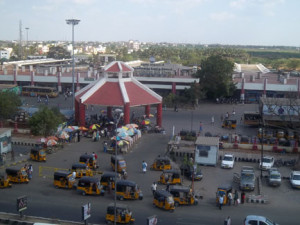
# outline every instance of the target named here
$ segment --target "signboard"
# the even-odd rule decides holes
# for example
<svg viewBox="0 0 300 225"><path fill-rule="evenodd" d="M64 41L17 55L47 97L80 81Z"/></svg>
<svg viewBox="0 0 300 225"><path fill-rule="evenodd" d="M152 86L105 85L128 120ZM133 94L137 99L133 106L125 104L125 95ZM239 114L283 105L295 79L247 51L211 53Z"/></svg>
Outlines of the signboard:
<svg viewBox="0 0 300 225"><path fill-rule="evenodd" d="M158 216L154 215L147 218L147 225L157 225L157 217Z"/></svg>
<svg viewBox="0 0 300 225"><path fill-rule="evenodd" d="M82 206L82 220L86 220L91 217L91 203L88 203Z"/></svg>
<svg viewBox="0 0 300 225"><path fill-rule="evenodd" d="M17 198L17 210L18 212L22 212L22 211L27 209L27 196L24 196Z"/></svg>

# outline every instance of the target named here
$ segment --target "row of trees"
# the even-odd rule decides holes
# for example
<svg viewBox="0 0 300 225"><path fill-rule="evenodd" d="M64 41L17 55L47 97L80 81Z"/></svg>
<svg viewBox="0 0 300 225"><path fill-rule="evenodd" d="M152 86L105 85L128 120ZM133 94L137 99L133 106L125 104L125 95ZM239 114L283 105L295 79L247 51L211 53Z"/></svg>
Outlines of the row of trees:
<svg viewBox="0 0 300 225"><path fill-rule="evenodd" d="M60 112L58 108L52 108L50 109L46 106L42 106L37 113L34 114L29 120L29 124L32 134L36 135L40 135L47 136L53 134L56 130L57 126L64 121L64 116ZM0 92L0 121L4 122L9 119L14 120L15 114L16 116L22 103L19 96L12 92Z"/></svg>

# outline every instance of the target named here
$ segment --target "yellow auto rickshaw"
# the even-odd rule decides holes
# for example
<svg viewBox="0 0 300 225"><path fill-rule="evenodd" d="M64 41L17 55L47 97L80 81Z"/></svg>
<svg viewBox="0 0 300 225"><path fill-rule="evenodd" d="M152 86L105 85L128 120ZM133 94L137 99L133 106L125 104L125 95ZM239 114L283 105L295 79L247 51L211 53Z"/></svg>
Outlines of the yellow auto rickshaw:
<svg viewBox="0 0 300 225"><path fill-rule="evenodd" d="M78 192L83 195L99 195L103 196L104 195L104 191L102 186L100 183L100 182L99 178L93 177L83 177L79 179L77 187L77 192Z"/></svg>
<svg viewBox="0 0 300 225"><path fill-rule="evenodd" d="M154 194L153 205L159 208L167 210L171 212L174 212L175 207L174 200L173 196L168 192L164 190L156 190Z"/></svg>
<svg viewBox="0 0 300 225"><path fill-rule="evenodd" d="M80 156L79 163L86 164L90 169L94 169L94 170L98 168L96 159L95 158L93 154L84 154Z"/></svg>
<svg viewBox="0 0 300 225"><path fill-rule="evenodd" d="M121 179L121 175L119 173L115 174L114 172L104 172L101 177L100 182L100 183L104 188L106 190L110 187L113 191L115 188L115 176L117 176L117 179Z"/></svg>
<svg viewBox="0 0 300 225"><path fill-rule="evenodd" d="M33 148L32 150L31 148L30 155L30 159L36 161L42 162L46 162L46 153L44 149L42 148Z"/></svg>
<svg viewBox="0 0 300 225"><path fill-rule="evenodd" d="M175 207L179 206L180 205L197 205L198 203L198 199L196 199L190 187L178 185L172 185L171 187L170 185L169 191L172 195L174 199L174 203Z"/></svg>
<svg viewBox="0 0 300 225"><path fill-rule="evenodd" d="M225 119L222 124L222 128L224 128L235 129L236 127L236 123L238 122L234 119Z"/></svg>
<svg viewBox="0 0 300 225"><path fill-rule="evenodd" d="M116 155L118 156L112 155L111 158L111 165L114 172L115 170L115 162L117 165L117 171L118 173L122 173L126 172L126 162L123 156L121 155Z"/></svg>
<svg viewBox="0 0 300 225"><path fill-rule="evenodd" d="M93 176L93 171L85 164L79 163L75 163L73 164L72 165L72 172L76 172L76 178L80 178L84 176Z"/></svg>
<svg viewBox="0 0 300 225"><path fill-rule="evenodd" d="M26 168L6 168L6 170L7 178L8 178L10 182L17 183L28 183L29 181L28 175L25 169Z"/></svg>
<svg viewBox="0 0 300 225"><path fill-rule="evenodd" d="M73 177L72 172L66 171L58 171L54 173L54 185L57 189L58 188L72 189L75 183L75 177Z"/></svg>
<svg viewBox="0 0 300 225"><path fill-rule="evenodd" d="M222 196L223 196L223 205L224 205L228 204L229 200L228 202L228 193L231 192L232 194L232 186L228 185L226 185L218 187L216 194L216 204L219 205L219 197Z"/></svg>
<svg viewBox="0 0 300 225"><path fill-rule="evenodd" d="M167 157L162 157L160 156L156 158L154 162L151 166L150 169L153 170L161 170L159 171L166 170L170 170L172 168L171 165L171 160Z"/></svg>
<svg viewBox="0 0 300 225"><path fill-rule="evenodd" d="M163 184L171 184L169 185L181 184L181 182L180 171L178 170L164 170L160 177L160 181L159 179L158 183Z"/></svg>
<svg viewBox="0 0 300 225"><path fill-rule="evenodd" d="M135 220L132 215L132 213L128 206L123 204L116 204L116 207L115 207L114 203L112 203L108 205L107 210L106 217L105 217L107 224L113 224L114 222L114 213L116 208L116 211L116 223L121 224L133 224Z"/></svg>
<svg viewBox="0 0 300 225"><path fill-rule="evenodd" d="M142 192L138 186L134 181L124 180L120 180L116 182L116 195L119 200L130 199L136 200L137 199L141 200L143 199L143 195Z"/></svg>
<svg viewBox="0 0 300 225"><path fill-rule="evenodd" d="M6 175L2 174L0 174L0 188L3 188L12 187L12 184L11 184L9 179Z"/></svg>

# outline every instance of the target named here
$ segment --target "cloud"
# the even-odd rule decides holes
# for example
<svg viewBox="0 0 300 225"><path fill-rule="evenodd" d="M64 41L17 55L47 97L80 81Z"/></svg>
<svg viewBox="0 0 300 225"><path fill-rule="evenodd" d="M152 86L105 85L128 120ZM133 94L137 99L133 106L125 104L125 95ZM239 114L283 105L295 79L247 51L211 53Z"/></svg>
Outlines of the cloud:
<svg viewBox="0 0 300 225"><path fill-rule="evenodd" d="M218 13L212 13L209 15L210 19L214 20L215 21L221 21L230 20L235 18L235 15L231 13L225 12L222 12Z"/></svg>
<svg viewBox="0 0 300 225"><path fill-rule="evenodd" d="M50 5L45 5L41 6L33 5L32 8L34 11L45 11L49 12L54 10L54 7Z"/></svg>

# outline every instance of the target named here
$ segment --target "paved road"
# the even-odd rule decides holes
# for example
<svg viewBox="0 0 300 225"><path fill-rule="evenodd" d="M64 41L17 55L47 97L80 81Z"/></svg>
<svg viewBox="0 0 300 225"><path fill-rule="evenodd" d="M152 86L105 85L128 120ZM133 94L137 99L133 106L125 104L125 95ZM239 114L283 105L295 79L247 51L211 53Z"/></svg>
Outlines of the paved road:
<svg viewBox="0 0 300 225"><path fill-rule="evenodd" d="M160 172L148 171L146 175L141 173L141 160L146 160L149 165L158 154L162 154L166 151L166 147L174 125L176 134L182 129L193 130L198 130L200 121L203 123L204 132L208 131L214 134L221 134L234 132L253 135L258 131L239 124L236 131L221 129L220 124L220 116L235 109L237 119L242 115L243 111L256 110L257 105L221 105L205 103L194 110L187 110L179 109L179 113L169 109L163 112L163 125L166 130L166 135L158 134L148 134L142 137L135 146L132 151L125 156L128 166L128 178L137 182L143 191L145 198L141 201L126 201L133 211L136 218L136 224L145 224L146 217L158 214L159 224L179 224L183 225L206 224L223 224L224 218L231 216L233 225L242 224L246 215L257 214L268 216L281 224L299 224L298 210L300 199L299 191L291 189L286 179L280 188L270 188L263 184L263 192L269 195L271 202L267 205L247 204L236 207L224 207L221 212L215 205L215 194L217 186L232 182L233 172L239 172L241 167L248 163L237 163L233 170L223 170L218 167L201 167L205 178L200 182L195 183L195 189L200 191L204 198L197 206L175 208L175 213L165 212L152 206L152 195L150 189L151 183L159 178ZM53 180L38 176L38 167L42 165L51 167L64 168L70 168L71 164L78 161L80 154L94 151L98 153L101 171L110 170L109 161L109 155L103 153L101 143L92 142L91 139L82 139L82 142L69 144L61 151L48 156L47 164L32 162L34 169L34 178L29 184L15 184L12 189L1 190L0 211L9 212L15 212L16 198L22 195L28 195L29 201L29 207L25 214L45 217L81 221L81 205L92 202L92 217L90 221L94 223L104 223L105 209L108 204L113 201L113 196L107 195L103 197L97 196L82 196L77 194L75 190L62 190L53 188ZM65 101L61 96L56 103L50 99L50 104L67 107L71 99ZM33 98L25 98L26 102L31 106L38 105ZM92 114L100 111L100 108L95 107L93 112L89 107L87 114ZM279 168L284 175L290 173L288 168ZM136 114L143 114L144 108L135 108ZM210 124L212 114L215 118L215 126ZM156 108L151 108L153 114ZM189 185L189 180L183 183Z"/></svg>
<svg viewBox="0 0 300 225"><path fill-rule="evenodd" d="M265 193L271 197L271 203L267 205L246 204L235 207L224 207L222 211L218 210L215 204L215 192L218 185L225 183L231 183L233 172L239 171L243 163L237 163L234 170L223 170L218 167L202 167L205 179L195 184L196 190L200 190L204 197L197 206L183 207L176 208L174 213L165 212L152 206L152 195L150 189L151 183L159 178L160 172L156 171L148 171L145 175L141 173L141 164L142 160L146 160L150 164L157 154L163 154L166 150L166 145L168 141L168 136L160 134L147 134L142 137L131 152L124 156L128 164L128 179L136 181L140 186L144 194L144 200L126 201L133 211L136 218L136 224L145 224L145 218L151 215L157 215L161 224L179 224L183 225L210 224L222 224L224 219L229 215L233 220L233 225L242 224L245 216L249 214L260 214L265 215L275 220L281 224L299 224L297 214L299 206L300 196L297 190L292 190L289 186L286 180L280 188L276 189L265 187ZM9 212L16 212L15 206L17 197L24 195L28 196L28 202L29 206L26 214L51 218L58 218L68 220L81 221L81 214L80 210L82 205L88 202L92 202L92 217L90 221L94 223L104 223L105 209L108 204L113 201L113 196L108 194L104 197L98 196L81 196L74 190L55 189L53 186L53 180L38 176L38 166L45 166L63 168L70 168L71 164L77 161L81 153L96 151L99 157L100 169L104 171L110 171L109 159L110 155L103 153L100 142L92 142L91 139L82 139L82 142L69 144L62 150L54 154L49 155L46 163L33 162L34 170L33 180L28 184L16 184L10 189L5 189L1 190L0 206L0 211ZM185 180L184 184L188 185L191 183ZM158 188L165 188L161 186ZM289 219L288 223L285 222Z"/></svg>

